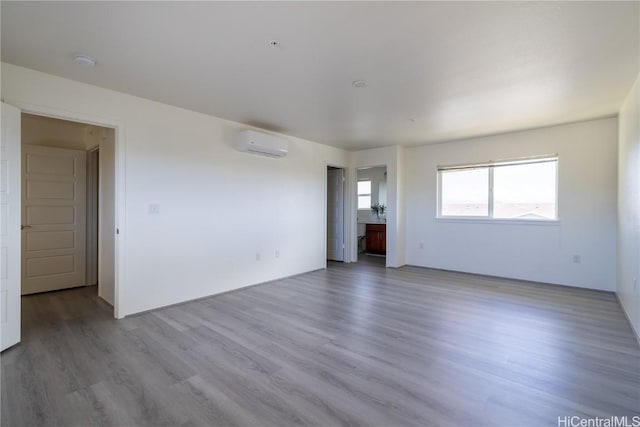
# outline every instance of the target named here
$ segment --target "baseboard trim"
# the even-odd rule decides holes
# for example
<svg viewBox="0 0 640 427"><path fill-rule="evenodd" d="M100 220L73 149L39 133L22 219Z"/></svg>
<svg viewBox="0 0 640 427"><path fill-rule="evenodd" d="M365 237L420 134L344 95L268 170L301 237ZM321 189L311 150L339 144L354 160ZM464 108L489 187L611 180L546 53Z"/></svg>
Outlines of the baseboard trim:
<svg viewBox="0 0 640 427"><path fill-rule="evenodd" d="M537 280L514 277L494 275L461 270L455 270L437 267L432 267L413 264L405 264L405 266L418 268L422 268L434 270L479 276L490 278L505 279L514 281L534 283L545 285L557 286L578 289L582 289L595 292L600 292L604 293L615 294L615 290L599 289L562 283L546 282Z"/></svg>
<svg viewBox="0 0 640 427"><path fill-rule="evenodd" d="M327 268L319 268L303 272L294 274L272 279L262 282L247 285L199 297L183 301L141 311L128 314L120 318L115 318L118 320L137 316L165 308L178 306L189 303L206 299L247 289L291 278L326 269ZM105 300L104 300L107 304L109 303Z"/></svg>
<svg viewBox="0 0 640 427"><path fill-rule="evenodd" d="M626 318L637 341L639 346L640 346L640 333L639 331L635 329L634 325L629 316L617 292L616 291L615 295L618 302Z"/></svg>

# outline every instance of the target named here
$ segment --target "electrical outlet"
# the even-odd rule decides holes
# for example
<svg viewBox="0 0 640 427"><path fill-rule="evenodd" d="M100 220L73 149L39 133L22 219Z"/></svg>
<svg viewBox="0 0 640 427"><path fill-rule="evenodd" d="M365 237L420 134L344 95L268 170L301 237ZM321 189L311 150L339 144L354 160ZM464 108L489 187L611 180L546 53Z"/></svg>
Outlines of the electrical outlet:
<svg viewBox="0 0 640 427"><path fill-rule="evenodd" d="M260 257L260 253L256 253L256 261L260 261L261 255Z"/></svg>
<svg viewBox="0 0 640 427"><path fill-rule="evenodd" d="M149 204L148 207L148 213L151 214L159 214L160 212L160 205L158 204Z"/></svg>
<svg viewBox="0 0 640 427"><path fill-rule="evenodd" d="M419 244L419 248L422 249L424 248L424 244L422 242Z"/></svg>
<svg viewBox="0 0 640 427"><path fill-rule="evenodd" d="M581 263L581 256L576 254L577 255L573 255L573 259L572 257L573 263Z"/></svg>
<svg viewBox="0 0 640 427"><path fill-rule="evenodd" d="M276 250L275 253L275 257L278 258L279 258L280 254L279 250Z"/></svg>

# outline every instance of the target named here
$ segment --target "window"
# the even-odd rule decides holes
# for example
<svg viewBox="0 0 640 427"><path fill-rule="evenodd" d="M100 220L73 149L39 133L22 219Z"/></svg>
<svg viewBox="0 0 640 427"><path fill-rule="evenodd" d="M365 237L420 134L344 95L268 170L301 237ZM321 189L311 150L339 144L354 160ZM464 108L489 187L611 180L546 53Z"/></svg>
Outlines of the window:
<svg viewBox="0 0 640 427"><path fill-rule="evenodd" d="M357 181L358 205L358 209L367 209L367 210L371 208L371 181L369 180Z"/></svg>
<svg viewBox="0 0 640 427"><path fill-rule="evenodd" d="M509 161L491 162L478 164L438 167L439 189L439 217L457 217L532 220L557 220L557 156L546 156L544 157Z"/></svg>

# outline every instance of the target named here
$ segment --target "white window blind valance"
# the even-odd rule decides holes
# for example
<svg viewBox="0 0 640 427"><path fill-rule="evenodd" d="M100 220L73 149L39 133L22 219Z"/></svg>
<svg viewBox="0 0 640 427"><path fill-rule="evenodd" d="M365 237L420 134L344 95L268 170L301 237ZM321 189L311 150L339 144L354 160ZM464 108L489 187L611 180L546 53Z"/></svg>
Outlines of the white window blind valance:
<svg viewBox="0 0 640 427"><path fill-rule="evenodd" d="M458 170L475 169L491 167L498 167L531 164L554 162L558 161L558 154L551 154L553 155L548 155L516 159L495 161L489 161L480 163L449 165L437 165L437 171L447 171Z"/></svg>

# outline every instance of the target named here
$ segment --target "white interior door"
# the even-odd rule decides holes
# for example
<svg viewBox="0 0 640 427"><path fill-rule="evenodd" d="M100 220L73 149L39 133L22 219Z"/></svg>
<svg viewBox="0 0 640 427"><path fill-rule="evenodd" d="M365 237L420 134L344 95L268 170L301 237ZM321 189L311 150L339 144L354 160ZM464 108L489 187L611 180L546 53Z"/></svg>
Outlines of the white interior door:
<svg viewBox="0 0 640 427"><path fill-rule="evenodd" d="M0 230L1 249L0 272L0 352L20 342L20 253L20 188L21 184L20 173L20 110L2 102L1 107L0 179Z"/></svg>
<svg viewBox="0 0 640 427"><path fill-rule="evenodd" d="M343 183L344 179L344 169L328 169L327 174L327 259L337 261L344 261L344 187Z"/></svg>
<svg viewBox="0 0 640 427"><path fill-rule="evenodd" d="M86 285L86 151L23 145L22 181L23 229L22 244L23 262L22 295Z"/></svg>

